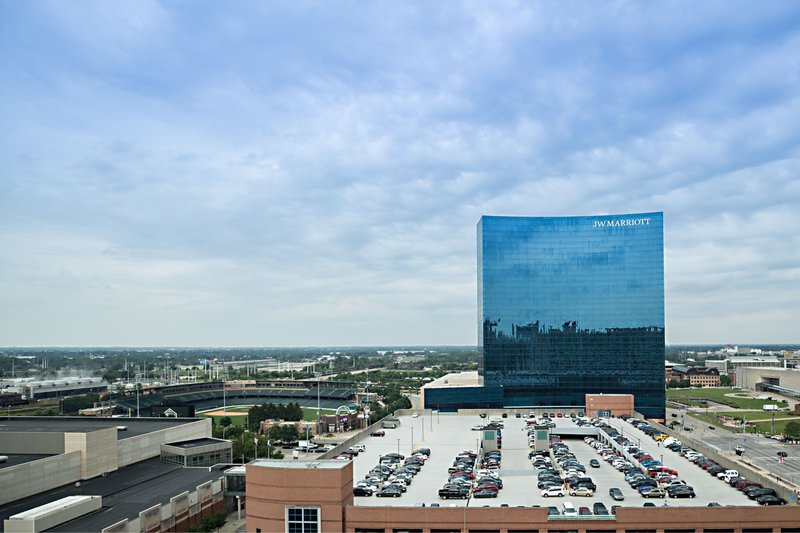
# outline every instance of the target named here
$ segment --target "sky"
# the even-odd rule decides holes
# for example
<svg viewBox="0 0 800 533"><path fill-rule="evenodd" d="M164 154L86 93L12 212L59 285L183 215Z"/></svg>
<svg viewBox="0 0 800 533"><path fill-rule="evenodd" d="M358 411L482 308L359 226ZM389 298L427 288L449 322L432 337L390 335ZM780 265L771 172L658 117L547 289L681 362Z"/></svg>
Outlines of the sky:
<svg viewBox="0 0 800 533"><path fill-rule="evenodd" d="M312 346L476 344L477 340L476 225L481 215L558 216L663 211L665 230L665 298L667 343L800 343L800 3L795 1L547 2L395 2L33 1L0 0L0 346Z"/></svg>

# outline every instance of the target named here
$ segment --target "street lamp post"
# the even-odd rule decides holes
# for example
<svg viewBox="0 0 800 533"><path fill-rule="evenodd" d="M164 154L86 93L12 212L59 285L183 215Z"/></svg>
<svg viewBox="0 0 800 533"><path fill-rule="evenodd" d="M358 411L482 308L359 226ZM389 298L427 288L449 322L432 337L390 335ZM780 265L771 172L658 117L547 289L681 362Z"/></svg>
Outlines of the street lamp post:
<svg viewBox="0 0 800 533"><path fill-rule="evenodd" d="M412 425L411 430L411 451L413 451L414 447L414 429Z"/></svg>
<svg viewBox="0 0 800 533"><path fill-rule="evenodd" d="M317 398L318 402L317 409L318 418L317 423L317 435L321 434L321 417L320 394L320 384L321 372L314 372L317 379Z"/></svg>

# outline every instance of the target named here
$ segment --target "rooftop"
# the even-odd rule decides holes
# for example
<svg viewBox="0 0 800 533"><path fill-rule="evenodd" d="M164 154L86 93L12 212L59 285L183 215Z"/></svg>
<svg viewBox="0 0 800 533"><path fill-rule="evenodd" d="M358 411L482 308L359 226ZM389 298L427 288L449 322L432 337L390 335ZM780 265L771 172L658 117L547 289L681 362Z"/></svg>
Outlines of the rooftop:
<svg viewBox="0 0 800 533"><path fill-rule="evenodd" d="M257 460L247 464L251 465L297 469L341 469L348 465L349 461L328 460L318 461L296 461L274 460Z"/></svg>
<svg viewBox="0 0 800 533"><path fill-rule="evenodd" d="M136 518L139 512L158 503L168 503L170 498L188 490L193 490L199 485L207 481L220 478L222 474L218 471L211 471L207 468L184 468L163 462L158 458L152 458L109 473L107 477L99 477L80 482L79 486L71 484L5 505L0 508L0 522L9 517L58 500L68 496L99 495L103 498L101 510L56 527L49 531L98 531L125 518Z"/></svg>
<svg viewBox="0 0 800 533"><path fill-rule="evenodd" d="M51 456L48 454L9 454L3 453L0 449L0 454L4 455L9 458L4 462L0 463L0 469L15 466L45 458Z"/></svg>
<svg viewBox="0 0 800 533"><path fill-rule="evenodd" d="M447 374L424 385L423 388L457 387L471 387L480 386L481 381L477 371L466 371L468 372L453 373Z"/></svg>
<svg viewBox="0 0 800 533"><path fill-rule="evenodd" d="M227 444L231 441L213 438L200 438L191 440L173 443L167 443L168 446L178 447L186 449L205 446L211 445L222 444Z"/></svg>
<svg viewBox="0 0 800 533"><path fill-rule="evenodd" d="M78 417L10 417L0 419L0 432L7 431L11 432L72 433L90 432L112 427L125 426L127 430L118 432L118 439L125 439L144 434L201 420L196 418L122 418Z"/></svg>
<svg viewBox="0 0 800 533"><path fill-rule="evenodd" d="M406 492L400 498L355 497L355 506L413 506L423 503L439 503L442 507L485 506L498 507L502 504L528 507L535 505L546 506L570 501L577 506L602 502L607 506L641 507L647 500L625 482L623 474L602 460L598 469L589 467L589 461L601 456L583 440L583 435L598 431L593 427L580 427L568 417L554 418L556 428L550 432L559 435L577 457L597 485L597 492L589 498L570 497L553 499L544 498L537 486L537 473L528 457L529 449L525 430L527 413L543 409L520 409L521 418L516 418L516 409L488 410L486 418L468 414L440 413L432 416L422 413L417 419L403 414L398 429L386 429L384 437L373 437L366 433L357 443L365 445L366 450L353 459L354 484L362 479L378 462L380 456L392 452L408 455L414 447L428 447L432 453ZM439 500L438 491L448 479L448 470L455 456L465 449L478 449L481 433L472 429L481 427L492 419L504 422L501 475L504 485L497 498L478 500ZM696 489L697 498L658 500L659 506L667 501L670 507L705 507L712 501L727 506L757 506L742 493L711 476L678 454L658 446L657 442L629 424L618 419L611 419L611 424L655 457L663 457L663 464L679 471L680 477ZM608 492L611 487L619 487L625 496L624 501L618 502L612 500ZM500 418L503 411L508 413L508 418ZM339 461L320 461L324 463Z"/></svg>

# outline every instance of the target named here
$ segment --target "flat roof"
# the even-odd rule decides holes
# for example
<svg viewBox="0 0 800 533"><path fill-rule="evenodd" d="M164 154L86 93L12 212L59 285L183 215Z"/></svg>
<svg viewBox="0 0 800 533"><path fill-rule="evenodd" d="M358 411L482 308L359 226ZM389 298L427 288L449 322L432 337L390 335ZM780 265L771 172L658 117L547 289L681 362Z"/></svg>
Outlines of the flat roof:
<svg viewBox="0 0 800 533"><path fill-rule="evenodd" d="M0 418L0 431L53 433L72 432L76 433L97 431L101 429L120 426L125 426L127 430L118 432L118 439L121 440L171 427L175 427L200 420L199 418L122 418L100 417L61 417L57 416L43 417L13 417Z"/></svg>
<svg viewBox="0 0 800 533"><path fill-rule="evenodd" d="M98 511L63 524L48 531L98 531L125 518L135 518L142 511L158 503L169 503L169 499L185 491L191 491L204 482L222 477L222 473L204 468L184 468L163 462L158 458L152 458L109 473L107 477L98 477L80 482L80 485L70 484L14 502L0 507L0 521L29 510L61 499L68 496L95 495L102 496L102 508Z"/></svg>
<svg viewBox="0 0 800 533"><path fill-rule="evenodd" d="M346 467L349 461L330 460L310 461L303 461L295 460L291 461L281 460L259 460L261 459L247 463L250 465L276 467L295 469L312 469L316 468L323 469L340 469Z"/></svg>
<svg viewBox="0 0 800 533"><path fill-rule="evenodd" d="M559 435L584 466L598 488L592 497L578 497L544 498L537 486L537 473L528 457L529 449L525 429L526 419L515 417L515 409L506 409L486 409L487 417L482 419L477 414L465 415L441 413L432 416L423 412L416 419L404 414L397 429L384 429L385 437L373 437L367 432L353 443L365 444L366 450L353 459L354 484L362 479L378 462L380 456L392 452L408 455L413 447L430 447L431 456L400 498L354 497L354 505L404 507L435 503L445 507L483 506L498 507L503 503L512 507L537 505L545 507L569 501L577 507L603 502L609 510L613 504L628 507L642 507L647 500L625 482L623 474L601 459L599 468L591 468L588 461L601 458L597 451L583 440L583 435L596 428L581 428L568 417L552 418L557 427L550 432ZM448 479L447 469L461 450L478 448L482 432L471 429L481 427L494 417L506 424L502 434L502 459L500 472L504 485L496 498L460 500L439 500L438 491ZM693 499L679 499L651 500L659 506L666 504L671 507L704 507L713 501L725 506L754 506L758 504L742 493L720 481L676 453L658 446L657 442L621 419L611 419L612 425L656 458L662 456L665 466L678 470L679 476L695 489L697 496ZM613 501L608 493L611 487L620 488L625 497L623 501ZM540 412L552 409L526 408L517 410L524 416L531 411ZM509 413L507 418L500 418L502 412Z"/></svg>
<svg viewBox="0 0 800 533"><path fill-rule="evenodd" d="M52 454L7 454L0 451L0 455L4 455L8 457L7 461L0 464L0 469L15 466L52 456Z"/></svg>
<svg viewBox="0 0 800 533"><path fill-rule="evenodd" d="M201 438L184 441L173 443L165 443L169 446L184 448L186 449L205 446L231 442L226 440L204 437L206 438Z"/></svg>
<svg viewBox="0 0 800 533"><path fill-rule="evenodd" d="M477 371L465 371L467 372L450 373L425 384L422 388L460 387L474 387L480 385L480 377Z"/></svg>

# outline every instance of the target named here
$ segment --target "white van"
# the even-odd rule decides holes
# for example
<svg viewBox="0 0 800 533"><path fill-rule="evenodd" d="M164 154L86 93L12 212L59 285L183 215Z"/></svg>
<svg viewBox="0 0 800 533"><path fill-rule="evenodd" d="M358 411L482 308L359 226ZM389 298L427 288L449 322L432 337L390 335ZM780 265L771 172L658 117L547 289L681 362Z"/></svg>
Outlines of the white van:
<svg viewBox="0 0 800 533"><path fill-rule="evenodd" d="M577 516L578 514L577 510L571 502L562 502L562 516Z"/></svg>

